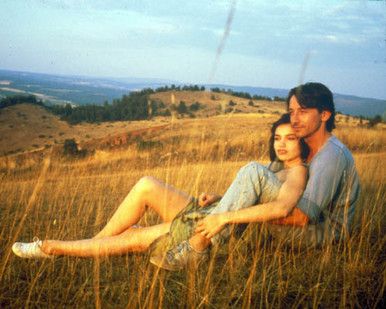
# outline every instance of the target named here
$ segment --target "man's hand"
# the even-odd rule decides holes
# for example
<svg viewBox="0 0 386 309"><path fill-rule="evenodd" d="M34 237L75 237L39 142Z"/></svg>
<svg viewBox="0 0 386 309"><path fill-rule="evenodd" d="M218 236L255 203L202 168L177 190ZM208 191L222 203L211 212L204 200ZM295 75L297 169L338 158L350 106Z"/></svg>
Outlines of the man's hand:
<svg viewBox="0 0 386 309"><path fill-rule="evenodd" d="M206 217L202 220L197 223L197 227L195 231L195 232L200 234L208 239L209 239L219 232L227 223L225 216L222 214L211 214Z"/></svg>
<svg viewBox="0 0 386 309"><path fill-rule="evenodd" d="M279 219L269 221L270 223L278 225L297 226L304 227L308 224L310 220L308 216L299 209L296 206L289 216Z"/></svg>
<svg viewBox="0 0 386 309"><path fill-rule="evenodd" d="M199 206L203 207L208 206L217 201L221 199L221 196L215 194L205 193L201 193L198 199L199 205Z"/></svg>

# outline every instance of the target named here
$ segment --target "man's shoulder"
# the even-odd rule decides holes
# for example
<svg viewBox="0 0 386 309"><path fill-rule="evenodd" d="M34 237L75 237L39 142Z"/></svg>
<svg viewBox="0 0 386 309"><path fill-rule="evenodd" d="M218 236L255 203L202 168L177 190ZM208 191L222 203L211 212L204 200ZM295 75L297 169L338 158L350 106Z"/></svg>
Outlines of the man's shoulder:
<svg viewBox="0 0 386 309"><path fill-rule="evenodd" d="M323 164L324 165L328 162L337 164L352 165L354 164L354 160L352 155L348 148L335 136L331 135L324 145L315 156L313 160L310 162L310 166L315 165Z"/></svg>
<svg viewBox="0 0 386 309"><path fill-rule="evenodd" d="M319 155L324 156L337 158L337 157L351 161L353 161L353 157L351 153L344 143L342 143L336 136L332 135L331 135L329 139L327 140L325 144L319 152Z"/></svg>

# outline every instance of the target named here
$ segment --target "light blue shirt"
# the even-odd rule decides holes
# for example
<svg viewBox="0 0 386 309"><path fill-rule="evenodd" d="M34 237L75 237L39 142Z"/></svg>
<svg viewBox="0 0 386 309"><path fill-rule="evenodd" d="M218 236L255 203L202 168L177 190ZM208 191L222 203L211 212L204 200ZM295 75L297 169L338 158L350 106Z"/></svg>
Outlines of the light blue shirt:
<svg viewBox="0 0 386 309"><path fill-rule="evenodd" d="M349 232L350 224L355 211L360 189L360 185L353 157L345 145L338 139L332 135L315 155L309 163L309 179L305 190L303 196L298 203L297 207L310 218L310 224L327 224L333 238L344 238L345 234Z"/></svg>

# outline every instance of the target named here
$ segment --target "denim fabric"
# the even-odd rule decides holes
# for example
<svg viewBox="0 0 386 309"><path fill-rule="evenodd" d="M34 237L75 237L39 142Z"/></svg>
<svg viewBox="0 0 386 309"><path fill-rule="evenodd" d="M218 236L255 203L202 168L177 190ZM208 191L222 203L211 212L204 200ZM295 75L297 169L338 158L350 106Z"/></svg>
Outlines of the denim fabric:
<svg viewBox="0 0 386 309"><path fill-rule="evenodd" d="M211 213L216 214L246 208L258 204L274 201L277 197L281 186L281 182L276 177L268 168L256 162L251 162L240 169L236 177L216 207Z"/></svg>
<svg viewBox="0 0 386 309"><path fill-rule="evenodd" d="M282 183L277 178L268 168L256 162L251 162L240 169L236 177L216 207L212 210L211 214L217 214L249 207L258 204L266 203L276 200ZM220 245L226 242L235 225L231 225L224 228L221 232L214 236L211 240L213 245Z"/></svg>

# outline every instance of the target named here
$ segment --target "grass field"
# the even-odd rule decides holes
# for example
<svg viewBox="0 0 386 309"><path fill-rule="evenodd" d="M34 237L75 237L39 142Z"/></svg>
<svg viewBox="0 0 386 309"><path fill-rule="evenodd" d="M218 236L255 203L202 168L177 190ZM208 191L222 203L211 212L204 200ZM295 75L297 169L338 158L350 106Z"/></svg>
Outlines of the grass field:
<svg viewBox="0 0 386 309"><path fill-rule="evenodd" d="M48 155L39 161L7 165L0 170L0 308L25 308L67 307L76 308L352 308L381 308L385 306L384 296L386 281L386 211L385 207L386 177L386 133L383 128L369 129L341 121L334 133L352 150L360 178L362 189L353 226L351 239L336 246L301 251L288 249L253 234L246 234L242 239L236 238L212 255L211 261L196 271L168 272L156 268L149 264L147 254L139 253L93 259L65 257L43 260L23 260L13 255L11 248L14 241L31 241L35 235L43 239L76 239L90 237L100 230L133 185L144 175L155 176L192 195L205 191L223 194L241 166L250 161L267 162L267 141L273 116L236 114L208 118L204 120L193 119L176 121L165 130L154 135L151 141L130 145L118 151L98 151L93 155L81 160L67 160ZM149 212L140 224L146 225L158 222L156 214ZM253 232L255 226L250 226L249 231Z"/></svg>

